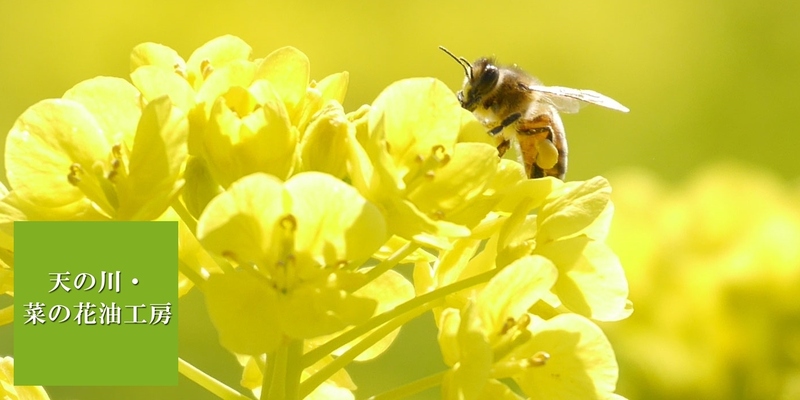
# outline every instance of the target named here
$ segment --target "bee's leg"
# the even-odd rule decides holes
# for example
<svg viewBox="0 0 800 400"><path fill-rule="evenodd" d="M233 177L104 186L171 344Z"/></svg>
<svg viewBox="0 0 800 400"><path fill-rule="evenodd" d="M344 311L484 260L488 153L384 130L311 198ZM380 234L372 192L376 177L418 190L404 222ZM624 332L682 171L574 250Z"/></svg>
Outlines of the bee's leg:
<svg viewBox="0 0 800 400"><path fill-rule="evenodd" d="M505 118L499 125L491 129L489 132L492 136L494 136L502 132L505 128L509 126L521 118L522 114L518 112L519 113L514 113Z"/></svg>
<svg viewBox="0 0 800 400"><path fill-rule="evenodd" d="M522 135L533 135L541 133L547 133L547 139L552 141L553 135L553 131L551 127L547 126L537 127L523 130L519 130L518 133Z"/></svg>
<svg viewBox="0 0 800 400"><path fill-rule="evenodd" d="M512 142L508 139L504 139L497 147L497 149L499 153L499 157L503 157L506 152L510 147Z"/></svg>

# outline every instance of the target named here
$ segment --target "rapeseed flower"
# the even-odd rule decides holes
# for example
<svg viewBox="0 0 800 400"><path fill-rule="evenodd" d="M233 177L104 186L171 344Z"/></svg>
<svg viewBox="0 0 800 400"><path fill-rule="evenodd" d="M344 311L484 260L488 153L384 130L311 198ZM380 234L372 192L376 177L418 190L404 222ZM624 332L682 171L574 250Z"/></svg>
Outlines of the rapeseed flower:
<svg viewBox="0 0 800 400"><path fill-rule="evenodd" d="M159 217L177 196L182 186L181 169L185 161L188 124L186 117L175 108L167 97L156 98L143 107L138 91L128 82L119 78L98 77L82 82L66 92L62 99L44 100L32 106L21 115L7 136L6 157L7 176L16 205L29 219L46 220L100 220L105 219L128 220L150 220Z"/></svg>
<svg viewBox="0 0 800 400"><path fill-rule="evenodd" d="M612 176L618 213L613 220L609 243L627 266L632 285L631 296L641 312L626 322L605 326L618 351L621 366L637 372L621 379L621 390L634 398L673 399L691 397L695 398L790 399L800 395L800 359L797 345L800 339L797 287L800 282L800 208L789 187L767 172L734 163L707 166L682 185L669 185L642 171L627 171Z"/></svg>
<svg viewBox="0 0 800 400"><path fill-rule="evenodd" d="M626 280L617 257L604 244L613 212L608 182L602 178L565 183L553 178L529 180L518 162L499 158L492 138L443 83L433 78L406 79L391 84L370 104L348 113L341 105L350 79L346 71L311 81L309 58L293 47L283 47L262 58L252 58L250 46L236 36L222 36L202 45L186 61L168 46L152 43L139 44L131 54L131 83L119 78L96 78L77 85L61 99L43 101L24 113L9 135L6 157L11 189L2 202L0 224L22 219L179 219L180 267L185 276L182 293L193 286L202 292L222 346L240 359L243 386L260 399L353 398L358 389L344 368L350 363L373 359L386 350L407 322L429 311L434 314L446 370L405 387L389 389L387 396L412 393L438 383L445 398L613 398L618 373L613 351L595 321L614 321L630 315ZM179 371L222 397L245 398L180 359ZM393 269L400 264L414 264L412 278ZM506 386L507 378L515 381L518 389ZM0 249L7 243L0 228Z"/></svg>

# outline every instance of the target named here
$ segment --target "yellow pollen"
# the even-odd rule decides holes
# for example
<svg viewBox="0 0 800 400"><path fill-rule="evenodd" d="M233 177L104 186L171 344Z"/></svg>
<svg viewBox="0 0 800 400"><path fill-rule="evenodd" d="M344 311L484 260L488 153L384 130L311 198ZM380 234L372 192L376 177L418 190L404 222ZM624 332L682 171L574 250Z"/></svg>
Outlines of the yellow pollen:
<svg viewBox="0 0 800 400"><path fill-rule="evenodd" d="M70 171L67 177L69 183L76 187L79 184L81 180L78 174L83 174L83 169L79 163L73 163L70 167Z"/></svg>
<svg viewBox="0 0 800 400"><path fill-rule="evenodd" d="M504 323L500 331L500 335L504 335L517 324L514 318L508 317Z"/></svg>
<svg viewBox="0 0 800 400"><path fill-rule="evenodd" d="M179 64L177 62L173 67L175 73L180 76L184 78L184 79L187 78L187 74L185 68Z"/></svg>
<svg viewBox="0 0 800 400"><path fill-rule="evenodd" d="M231 251L227 250L226 250L221 253L223 257L238 264L242 264L237 260L237 257L235 253Z"/></svg>
<svg viewBox="0 0 800 400"><path fill-rule="evenodd" d="M546 364L546 363L550 358L550 357L549 353L542 351L535 353L529 360L530 364L530 366L542 366Z"/></svg>
<svg viewBox="0 0 800 400"><path fill-rule="evenodd" d="M200 65L200 67L201 73L204 79L207 79L214 70L214 69L209 60L203 60Z"/></svg>
<svg viewBox="0 0 800 400"><path fill-rule="evenodd" d="M294 216L290 214L281 219L280 223L282 228L283 228L289 231L293 231L296 230L297 222Z"/></svg>

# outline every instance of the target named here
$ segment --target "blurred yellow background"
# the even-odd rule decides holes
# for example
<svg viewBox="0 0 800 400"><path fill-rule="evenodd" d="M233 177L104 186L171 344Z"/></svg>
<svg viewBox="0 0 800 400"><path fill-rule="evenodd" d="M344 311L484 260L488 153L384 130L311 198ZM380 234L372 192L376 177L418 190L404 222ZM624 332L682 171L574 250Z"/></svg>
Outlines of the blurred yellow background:
<svg viewBox="0 0 800 400"><path fill-rule="evenodd" d="M193 2L138 0L122 2L75 0L67 2L46 1L4 2L0 8L0 132L6 132L27 107L44 98L58 97L79 81L100 75L128 77L129 51L138 43L150 41L168 45L187 58L196 47L224 33L239 36L252 46L258 58L283 45L293 45L309 55L314 79L343 70L350 71L350 86L344 108L349 111L373 100L388 83L411 76L435 76L457 90L464 72L436 47L442 45L471 60L484 55L496 55L501 63L516 63L548 84L593 89L617 99L631 109L630 115L587 106L580 114L563 116L570 144L570 181L605 174L634 194L661 178L661 196L646 197L644 207L681 188L673 183L689 180L700 168L723 159L741 166L716 174L734 182L735 189L714 198L718 205L745 192L763 190L762 179L773 180L787 203L800 204L798 119L800 108L800 1L751 2L742 0L641 2L631 0L589 1L487 1L319 2L217 1ZM356 381L367 395L438 370L441 365L437 347L427 333L433 323L427 319L415 323L378 365L400 364L402 371L388 372L380 379L365 379L378 369L373 365L353 369ZM181 301L181 356L236 388L239 376L234 359L222 350L202 308L202 297L195 292ZM656 377L676 371L690 376L697 366L675 357L646 362L621 360L620 394L638 398L750 398L747 390L717 386L707 391L659 394L659 384L679 382ZM179 388L48 388L53 399L204 399L213 397L182 378ZM670 298L647 299L648 292L632 288L637 310L628 322L637 329L608 327L613 345L623 350L633 334L644 329L660 307L648 307ZM621 237L635 226L616 221L611 240L627 269L641 272L644 262ZM800 339L793 335L794 348L770 348L784 357L779 365L798 369ZM0 351L11 353L10 325L0 329ZM657 266L646 276L631 280L631 285L657 285ZM651 172L655 177L637 181L624 172L631 166ZM639 224L639 236L662 237L646 230L654 226ZM624 205L642 203L618 201L618 214L633 215ZM784 292L800 303L800 281L796 289ZM787 326L798 327L797 313L789 313ZM690 314L696 303L673 304ZM795 279L800 265L788 265L789 277ZM620 350L619 357L648 357ZM689 283L696 269L683 269ZM438 398L434 390L418 398ZM693 290L702 292L707 287L697 283ZM741 171L760 171L754 177ZM800 246L790 239L784 246ZM747 375L745 367L734 372ZM780 324L762 329L780 329Z"/></svg>

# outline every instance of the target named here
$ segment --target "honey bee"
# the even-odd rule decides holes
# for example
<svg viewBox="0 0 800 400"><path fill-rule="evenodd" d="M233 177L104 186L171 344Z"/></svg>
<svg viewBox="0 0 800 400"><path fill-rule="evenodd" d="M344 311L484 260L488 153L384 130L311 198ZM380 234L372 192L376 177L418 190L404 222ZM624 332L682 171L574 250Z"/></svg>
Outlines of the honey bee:
<svg viewBox="0 0 800 400"><path fill-rule="evenodd" d="M489 129L489 134L499 138L498 150L501 158L512 145L517 147L528 178L552 176L563 180L566 174L568 149L565 132L558 112L577 113L582 101L622 112L629 112L628 108L616 101L595 91L553 86L543 86L539 81L516 66L497 66L493 58L480 58L473 63L462 57L458 57L445 48L440 46L442 50L458 62L464 69L466 77L462 88L456 95L462 107L471 112Z"/></svg>

